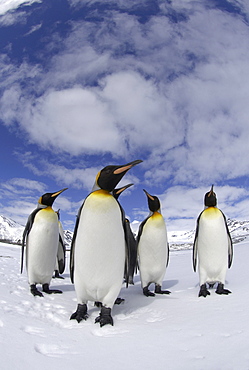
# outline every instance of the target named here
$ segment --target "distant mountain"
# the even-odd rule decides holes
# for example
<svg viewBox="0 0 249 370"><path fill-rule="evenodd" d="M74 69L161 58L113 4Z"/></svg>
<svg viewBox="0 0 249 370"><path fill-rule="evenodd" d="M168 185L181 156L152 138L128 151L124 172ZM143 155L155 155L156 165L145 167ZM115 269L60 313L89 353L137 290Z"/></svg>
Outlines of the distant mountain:
<svg viewBox="0 0 249 370"><path fill-rule="evenodd" d="M14 244L21 244L22 242L22 237L24 229L24 226L16 222L11 219L4 216L0 215L0 242L2 242ZM72 238L73 234L72 232L68 230L64 230L64 241L67 249L70 248Z"/></svg>
<svg viewBox="0 0 249 370"><path fill-rule="evenodd" d="M11 219L4 216L0 216L0 241L15 244L21 244L24 227ZM168 232L168 237L171 250L191 249L193 245L195 230L189 231L180 231ZM227 221L233 242L235 244L249 238L249 221L240 221L229 219ZM66 248L70 249L73 233L69 230L64 230L64 237ZM132 226L133 231L138 229L139 223L138 221L134 221Z"/></svg>
<svg viewBox="0 0 249 370"><path fill-rule="evenodd" d="M168 236L171 250L187 249L191 249L193 245L195 234L195 229L190 231L184 231L168 232ZM232 239L233 243L235 244L249 238L249 221L236 221L238 220L227 219L228 226Z"/></svg>

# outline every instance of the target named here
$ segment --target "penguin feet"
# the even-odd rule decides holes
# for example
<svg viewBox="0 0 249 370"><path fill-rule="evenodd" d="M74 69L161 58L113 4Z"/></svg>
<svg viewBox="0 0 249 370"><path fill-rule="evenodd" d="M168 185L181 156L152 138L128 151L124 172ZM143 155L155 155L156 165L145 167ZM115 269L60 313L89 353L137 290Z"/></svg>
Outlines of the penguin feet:
<svg viewBox="0 0 249 370"><path fill-rule="evenodd" d="M133 276L129 276L128 279L128 284L133 285L134 285L134 283Z"/></svg>
<svg viewBox="0 0 249 370"><path fill-rule="evenodd" d="M117 297L115 301L114 304L119 305L125 301L125 299L118 297L118 299Z"/></svg>
<svg viewBox="0 0 249 370"><path fill-rule="evenodd" d="M76 312L71 315L70 320L76 319L79 324L82 320L87 320L88 316L87 311L87 305L85 304L78 304Z"/></svg>
<svg viewBox="0 0 249 370"><path fill-rule="evenodd" d="M101 309L100 314L95 320L95 323L100 323L100 327L105 326L103 325L109 324L113 326L113 320L111 314L111 308L108 308L103 306Z"/></svg>
<svg viewBox="0 0 249 370"><path fill-rule="evenodd" d="M31 284L33 285L30 285L30 290L33 296L38 296L43 297L43 294L39 291L38 290L35 284Z"/></svg>
<svg viewBox="0 0 249 370"><path fill-rule="evenodd" d="M162 290L160 285L158 284L156 284L155 287L155 293L158 294L170 294L171 292L167 290Z"/></svg>
<svg viewBox="0 0 249 370"><path fill-rule="evenodd" d="M64 277L60 275L58 270L55 270L55 272L53 278L65 279L64 278Z"/></svg>
<svg viewBox="0 0 249 370"><path fill-rule="evenodd" d="M233 293L227 289L224 289L224 284L220 283L219 283L217 287L216 292L217 294L222 295L222 294L227 295L231 293Z"/></svg>
<svg viewBox="0 0 249 370"><path fill-rule="evenodd" d="M156 295L148 289L148 286L147 286L143 288L143 294L147 297L151 296L152 297Z"/></svg>
<svg viewBox="0 0 249 370"><path fill-rule="evenodd" d="M49 284L44 284L42 285L43 289L43 293L44 292L48 294L62 294L62 291L61 290L51 289L49 288Z"/></svg>
<svg viewBox="0 0 249 370"><path fill-rule="evenodd" d="M199 295L197 296L202 297L200 296L207 297L205 296L210 295L210 293L207 289L207 288L206 284L202 284L200 287Z"/></svg>

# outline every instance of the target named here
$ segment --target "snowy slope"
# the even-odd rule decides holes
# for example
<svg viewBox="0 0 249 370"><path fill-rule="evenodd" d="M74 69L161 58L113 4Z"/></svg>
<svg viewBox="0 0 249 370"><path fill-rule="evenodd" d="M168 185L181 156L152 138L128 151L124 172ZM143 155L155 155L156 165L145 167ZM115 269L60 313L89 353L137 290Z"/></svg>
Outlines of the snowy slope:
<svg viewBox="0 0 249 370"><path fill-rule="evenodd" d="M4 216L0 216L0 241L15 243L21 243L24 227L11 219ZM192 248L195 232L195 230L191 230L189 231L174 231L168 232L168 238L170 245L170 249L173 250L191 249ZM234 243L240 242L244 240L249 240L249 221L240 221L228 219L227 221L230 232ZM64 230L64 239L67 249L70 249L73 232L69 230ZM135 234L137 233L139 225L139 221L133 221L131 224L132 229Z"/></svg>
<svg viewBox="0 0 249 370"><path fill-rule="evenodd" d="M63 291L62 295L45 295L44 298L32 296L29 292L26 273L20 276L20 247L12 245L0 243L0 320L1 370L20 369L52 370L87 369L123 369L136 370L140 369L149 370L154 369L161 370L216 370L249 369L249 353L248 349L249 335L248 307L249 301L248 283L249 279L249 243L240 243L235 245L234 262L227 275L226 287L233 292L228 296L220 296L211 291L211 296L198 298L198 275L192 271L191 259L192 255L190 250L171 252L169 266L166 273L163 288L171 290L171 295L167 296L146 297L142 295L139 276L135 276L135 285L128 288L122 288L120 296L126 299L123 305L113 307L114 326L101 327L93 322L98 314L98 309L90 305L88 321L79 323L68 319L76 307L76 294L69 278L68 266L64 276L65 280L54 279L51 285Z"/></svg>
<svg viewBox="0 0 249 370"><path fill-rule="evenodd" d="M23 226L11 219L7 217L0 215L0 241L21 244L23 232L24 230L24 226ZM64 241L67 248L69 248L70 247L73 234L72 232L68 230L64 230Z"/></svg>

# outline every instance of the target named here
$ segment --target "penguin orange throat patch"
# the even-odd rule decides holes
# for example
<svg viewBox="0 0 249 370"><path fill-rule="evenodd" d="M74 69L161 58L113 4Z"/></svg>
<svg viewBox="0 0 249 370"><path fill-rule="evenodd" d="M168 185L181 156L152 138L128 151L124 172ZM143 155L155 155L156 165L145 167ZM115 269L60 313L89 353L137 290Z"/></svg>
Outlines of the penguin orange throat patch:
<svg viewBox="0 0 249 370"><path fill-rule="evenodd" d="M215 207L209 207L205 209L203 213L204 213L205 217L216 218L214 217L219 217L221 213L219 209Z"/></svg>
<svg viewBox="0 0 249 370"><path fill-rule="evenodd" d="M97 195L110 196L113 196L106 190L100 189L95 191L91 194Z"/></svg>
<svg viewBox="0 0 249 370"><path fill-rule="evenodd" d="M156 211L156 212L153 213L151 217L154 219L156 219L159 218L157 219L161 218L162 218L162 217L161 213L160 213Z"/></svg>

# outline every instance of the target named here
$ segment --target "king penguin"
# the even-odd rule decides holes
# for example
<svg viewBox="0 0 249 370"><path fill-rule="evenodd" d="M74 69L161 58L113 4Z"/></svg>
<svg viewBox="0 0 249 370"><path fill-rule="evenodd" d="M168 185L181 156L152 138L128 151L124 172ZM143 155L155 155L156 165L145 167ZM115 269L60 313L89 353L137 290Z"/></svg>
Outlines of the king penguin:
<svg viewBox="0 0 249 370"><path fill-rule="evenodd" d="M22 244L21 269L21 274L23 270L23 266L25 242L26 242L26 265L31 293L35 296L43 296L43 294L37 289L36 284L42 284L43 291L49 294L54 293L63 293L59 290L51 290L49 286L54 270L58 248L59 236L59 232L58 217L56 213L52 208L52 206L57 196L68 188L65 188L61 190L53 193L46 193L39 198L37 207L30 215L24 230Z"/></svg>
<svg viewBox="0 0 249 370"><path fill-rule="evenodd" d="M66 249L64 241L64 232L62 224L60 220L60 211L59 209L56 213L58 217L59 235L58 248L57 252L57 256L56 260L54 277L56 278L65 279L59 274L63 274L64 270L65 272L66 258Z"/></svg>
<svg viewBox="0 0 249 370"><path fill-rule="evenodd" d="M221 210L217 208L217 199L212 185L211 190L205 194L204 201L205 208L198 217L194 242L193 247L193 268L196 272L197 258L198 258L199 281L200 285L199 297L201 296L205 297L210 294L207 288L206 282L212 287L215 283L218 283L216 291L217 294L228 294L232 292L224 288L225 278L227 269L231 267L233 255L233 247L231 238L225 216Z"/></svg>
<svg viewBox="0 0 249 370"><path fill-rule="evenodd" d="M169 249L166 226L165 222L160 210L160 202L158 197L150 195L145 189L144 191L147 197L150 213L148 217L140 224L137 237L138 255L138 263L142 287L144 296L156 296L148 288L151 283L155 283L155 293L160 294L170 294L170 291L161 289L163 280L169 260Z"/></svg>
<svg viewBox="0 0 249 370"><path fill-rule="evenodd" d="M70 319L75 319L79 322L87 319L87 301L102 302L100 314L94 321L100 323L101 327L107 324L113 325L113 319L111 315L111 310L121 288L123 280L125 265L125 241L122 214L119 204L112 194L113 190L128 170L143 161L137 160L120 166L109 165L105 167L97 174L95 183L92 192L87 196L79 210L76 222L71 246L70 261L70 273L72 281L75 285L76 294L78 303L76 312L72 314Z"/></svg>
<svg viewBox="0 0 249 370"><path fill-rule="evenodd" d="M126 246L126 264L125 269L126 267L125 275L126 285L128 288L128 284L134 285L134 281L133 279L135 270L137 263L137 246L136 242L135 237L131 229L129 218L125 217L125 213L124 209L123 209L120 204L121 212L123 213L124 227ZM121 193L129 187L133 185L134 184L129 184L117 189L113 189L113 196L114 196L117 201Z"/></svg>

